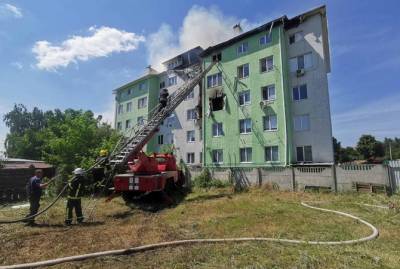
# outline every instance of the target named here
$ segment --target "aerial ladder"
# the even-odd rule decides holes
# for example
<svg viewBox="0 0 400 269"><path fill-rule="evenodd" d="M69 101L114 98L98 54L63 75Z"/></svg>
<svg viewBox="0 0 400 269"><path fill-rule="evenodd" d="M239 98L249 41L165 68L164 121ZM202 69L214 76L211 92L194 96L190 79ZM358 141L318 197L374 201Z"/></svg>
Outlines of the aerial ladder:
<svg viewBox="0 0 400 269"><path fill-rule="evenodd" d="M145 146L158 130L163 121L167 118L201 81L214 65L214 61L202 71L201 64L197 64L183 71L187 81L180 87L168 99L167 105L163 108L160 103L149 113L147 121L141 125L133 127L133 134L128 137L124 137L119 141L107 160L111 168L109 173L106 177L106 184L114 191L114 195L121 194L125 200L147 193L157 191L162 191L172 185L184 185L184 180L183 175L177 166L175 156L168 154L155 153L149 156L142 152L143 147Z"/></svg>

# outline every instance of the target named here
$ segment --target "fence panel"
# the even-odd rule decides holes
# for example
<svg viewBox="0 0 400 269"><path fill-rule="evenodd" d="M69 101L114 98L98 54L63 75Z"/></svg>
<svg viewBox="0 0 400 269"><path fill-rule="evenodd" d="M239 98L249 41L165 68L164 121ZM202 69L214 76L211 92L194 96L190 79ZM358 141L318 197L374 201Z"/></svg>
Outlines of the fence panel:
<svg viewBox="0 0 400 269"><path fill-rule="evenodd" d="M389 165L390 174L393 186L395 192L400 192L400 160L391 160L393 161L389 161L388 165Z"/></svg>

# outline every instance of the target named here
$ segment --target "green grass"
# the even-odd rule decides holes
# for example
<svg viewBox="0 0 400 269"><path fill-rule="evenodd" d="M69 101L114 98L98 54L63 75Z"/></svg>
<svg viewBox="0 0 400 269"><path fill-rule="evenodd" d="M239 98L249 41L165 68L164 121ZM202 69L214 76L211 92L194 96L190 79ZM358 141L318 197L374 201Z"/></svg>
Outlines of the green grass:
<svg viewBox="0 0 400 269"><path fill-rule="evenodd" d="M322 201L321 207L341 210L363 218L378 227L381 236L376 240L351 246L327 246L289 245L274 243L207 244L163 249L127 256L108 257L55 266L55 268L244 268L400 268L400 214L392 211L362 206L356 203L386 204L390 201L400 205L400 197L368 194L330 194L274 192L259 189L253 189L247 192L234 194L229 188L204 190L198 189L191 193L177 206L165 209L157 213L151 213L129 208L118 198L109 203L99 202L93 222L82 226L63 227L64 209L64 200L51 210L47 216L39 218L37 222L50 224L46 227L31 228L18 224L0 226L0 265L35 261L85 253L133 246L164 241L195 238L216 238L258 236L310 240L347 240L369 235L370 231L367 227L353 220L330 213L325 213L302 207L299 201ZM1 219L23 213L27 209L9 212L0 211Z"/></svg>

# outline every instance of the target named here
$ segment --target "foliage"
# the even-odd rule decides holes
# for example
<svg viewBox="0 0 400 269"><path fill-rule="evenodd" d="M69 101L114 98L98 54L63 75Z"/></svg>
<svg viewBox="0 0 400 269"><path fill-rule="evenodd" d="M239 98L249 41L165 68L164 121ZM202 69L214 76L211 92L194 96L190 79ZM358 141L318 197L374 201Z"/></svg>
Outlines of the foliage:
<svg viewBox="0 0 400 269"><path fill-rule="evenodd" d="M383 142L384 147L385 151L385 158L388 159L400 159L400 138L394 137L396 138L385 138Z"/></svg>
<svg viewBox="0 0 400 269"><path fill-rule="evenodd" d="M174 144L166 144L162 145L160 149L160 153L165 153L174 154L176 152Z"/></svg>
<svg viewBox="0 0 400 269"><path fill-rule="evenodd" d="M209 189L210 188L220 188L229 186L230 184L229 182L225 182L221 180L213 178L208 168L204 168L201 173L201 174L195 177L193 181L193 185L196 187Z"/></svg>
<svg viewBox="0 0 400 269"><path fill-rule="evenodd" d="M68 109L64 111L57 109L45 112L35 107L30 113L23 104L14 105L14 109L4 116L5 125L10 128L10 132L7 136L5 144L7 157L13 157L43 160L57 167L64 174L68 174L77 166L85 168L89 167L98 155L100 149L106 149L111 151L118 140L118 134L108 125L100 122L101 117L94 118L94 114L90 111Z"/></svg>
<svg viewBox="0 0 400 269"><path fill-rule="evenodd" d="M334 157L335 163L339 163L350 162L360 159L360 154L352 147L348 147L342 148L341 143L334 137L333 136L333 141Z"/></svg>
<svg viewBox="0 0 400 269"><path fill-rule="evenodd" d="M357 144L356 148L360 155L365 159L369 160L374 159L377 157L383 157L384 155L384 148L383 143L376 140L374 136L370 135L362 135L359 140Z"/></svg>

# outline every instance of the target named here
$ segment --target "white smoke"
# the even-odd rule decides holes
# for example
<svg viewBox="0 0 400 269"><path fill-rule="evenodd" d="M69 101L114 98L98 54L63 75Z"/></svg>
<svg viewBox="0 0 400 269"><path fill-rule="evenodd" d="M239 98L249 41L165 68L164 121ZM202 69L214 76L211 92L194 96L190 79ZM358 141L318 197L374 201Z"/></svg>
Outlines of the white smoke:
<svg viewBox="0 0 400 269"><path fill-rule="evenodd" d="M206 8L199 6L193 6L188 12L184 19L181 27L178 31L174 32L172 27L165 23L161 25L158 31L149 35L147 45L149 62L156 70L160 71L164 69L161 63L179 54L200 45L204 50L208 47L232 38L235 34L232 27L239 22L245 32L259 24L250 23L245 19L239 19L232 16L224 15L217 7Z"/></svg>

